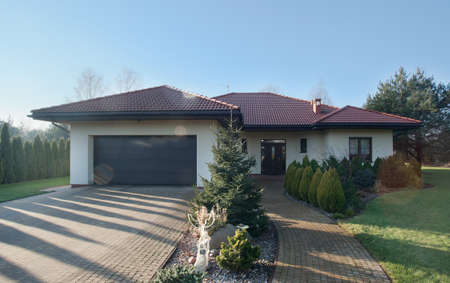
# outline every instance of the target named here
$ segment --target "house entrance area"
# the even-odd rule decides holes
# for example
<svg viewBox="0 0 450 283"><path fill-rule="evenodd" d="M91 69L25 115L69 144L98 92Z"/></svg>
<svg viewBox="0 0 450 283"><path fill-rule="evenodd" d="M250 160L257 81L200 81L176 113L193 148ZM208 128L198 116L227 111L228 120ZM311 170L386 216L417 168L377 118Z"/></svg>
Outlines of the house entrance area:
<svg viewBox="0 0 450 283"><path fill-rule="evenodd" d="M263 139L261 142L261 175L284 175L286 168L286 140L267 139Z"/></svg>

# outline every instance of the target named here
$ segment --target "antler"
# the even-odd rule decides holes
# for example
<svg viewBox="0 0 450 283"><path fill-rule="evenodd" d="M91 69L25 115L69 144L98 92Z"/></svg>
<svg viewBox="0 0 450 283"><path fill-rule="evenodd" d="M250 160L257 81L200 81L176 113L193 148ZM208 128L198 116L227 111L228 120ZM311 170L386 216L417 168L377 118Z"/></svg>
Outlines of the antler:
<svg viewBox="0 0 450 283"><path fill-rule="evenodd" d="M205 228L209 228L214 224L215 220L215 213L214 208L212 209L211 210L209 214L209 216L206 222L205 223ZM212 217L212 222L208 225L206 225L211 219Z"/></svg>

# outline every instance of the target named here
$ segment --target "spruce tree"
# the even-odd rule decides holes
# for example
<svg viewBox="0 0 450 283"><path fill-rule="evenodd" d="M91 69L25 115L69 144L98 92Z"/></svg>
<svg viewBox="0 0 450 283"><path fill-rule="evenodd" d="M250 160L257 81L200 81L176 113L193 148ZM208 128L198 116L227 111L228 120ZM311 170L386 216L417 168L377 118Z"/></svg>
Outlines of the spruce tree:
<svg viewBox="0 0 450 283"><path fill-rule="evenodd" d="M5 184L15 182L14 166L14 162L13 158L10 138L9 127L6 122L3 126L1 133L0 150L0 160L2 163L2 168L3 174L2 178L0 182Z"/></svg>
<svg viewBox="0 0 450 283"><path fill-rule="evenodd" d="M32 143L27 141L24 145L25 159L25 180L32 180L36 179L37 171L34 153L33 147Z"/></svg>
<svg viewBox="0 0 450 283"><path fill-rule="evenodd" d="M16 178L16 181L19 182L24 181L25 177L25 161L24 150L22 141L21 137L15 137L12 142L14 165L14 170Z"/></svg>
<svg viewBox="0 0 450 283"><path fill-rule="evenodd" d="M217 140L217 144L213 146L214 161L208 165L211 176L210 180L203 178L204 190L200 192L197 191L195 196L190 205L194 211L201 206L205 206L210 209L217 204L221 207L227 209L228 217L228 222L235 225L241 224L245 224L249 226L249 233L255 236L259 235L267 226L267 219L261 206L262 190L250 177L250 170L255 164L255 159L242 152L241 135L241 131L230 122L224 127L219 127L216 134Z"/></svg>

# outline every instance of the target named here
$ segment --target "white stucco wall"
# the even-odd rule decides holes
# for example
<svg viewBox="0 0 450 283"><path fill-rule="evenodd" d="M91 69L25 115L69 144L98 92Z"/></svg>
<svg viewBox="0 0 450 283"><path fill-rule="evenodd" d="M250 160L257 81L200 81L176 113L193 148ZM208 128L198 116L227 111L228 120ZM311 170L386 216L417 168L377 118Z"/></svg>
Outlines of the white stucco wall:
<svg viewBox="0 0 450 283"><path fill-rule="evenodd" d="M247 144L248 154L256 158L256 164L252 171L253 174L261 174L261 139L277 139L286 140L286 168L292 161L296 160L301 161L306 154L310 159L314 159L321 161L331 155L335 156L339 159L346 157L348 158L349 150L349 137L372 137L372 155L373 161L378 157L385 157L393 154L393 141L392 130L384 129L337 129L335 130L278 132L271 131L265 132L246 132L242 135L247 139ZM307 138L307 154L300 153L300 138Z"/></svg>
<svg viewBox="0 0 450 283"><path fill-rule="evenodd" d="M389 156L393 154L393 131L388 129L353 129L349 130L343 129L335 129L333 130L327 130L324 134L324 152L328 155L333 155L340 159L347 157L348 159L349 151L349 137L372 137L372 162L378 157L380 158Z"/></svg>
<svg viewBox="0 0 450 283"><path fill-rule="evenodd" d="M217 122L212 120L152 120L148 121L117 121L95 122L75 122L71 124L70 171L70 183L80 185L89 184L93 184L93 137L97 135L197 135L197 185L202 186L201 177L210 178L207 163L212 161L213 157L211 149L216 140L215 133Z"/></svg>
<svg viewBox="0 0 450 283"><path fill-rule="evenodd" d="M265 132L246 132L242 135L247 139L247 144L248 154L256 159L256 165L251 172L254 174L261 174L261 139L277 139L286 140L286 168L293 160L302 160L306 154L310 158L321 160L323 157L323 133L319 131L312 131L280 132L269 131ZM300 138L307 138L307 154L300 153Z"/></svg>

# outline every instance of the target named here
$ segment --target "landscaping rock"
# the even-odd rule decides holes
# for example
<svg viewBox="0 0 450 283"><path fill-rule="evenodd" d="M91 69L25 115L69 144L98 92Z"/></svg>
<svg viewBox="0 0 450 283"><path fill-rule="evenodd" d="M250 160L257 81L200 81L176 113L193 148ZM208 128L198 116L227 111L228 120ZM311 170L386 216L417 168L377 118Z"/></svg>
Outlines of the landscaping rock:
<svg viewBox="0 0 450 283"><path fill-rule="evenodd" d="M210 249L220 249L220 247L221 243L227 241L227 237L229 236L233 236L234 235L237 228L234 225L230 224L226 224L225 226L219 229L211 236L210 245Z"/></svg>

